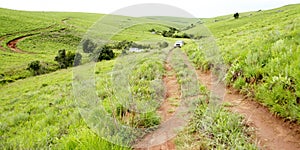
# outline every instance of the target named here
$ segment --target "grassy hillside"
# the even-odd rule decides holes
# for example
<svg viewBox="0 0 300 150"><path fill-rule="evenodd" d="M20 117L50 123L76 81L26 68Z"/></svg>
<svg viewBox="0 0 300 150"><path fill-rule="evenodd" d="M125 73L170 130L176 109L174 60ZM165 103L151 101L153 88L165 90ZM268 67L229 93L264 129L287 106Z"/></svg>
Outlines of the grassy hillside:
<svg viewBox="0 0 300 150"><path fill-rule="evenodd" d="M0 9L0 17L1 23L0 28L0 55L2 56L0 60L1 65L0 68L1 79L3 82L8 81L8 82L30 76L30 72L26 70L28 63L35 60L39 60L44 63L48 63L51 68L55 63L54 58L58 50L63 49L72 51L76 51L79 42L82 36L91 25L103 15L95 14L71 13L28 12L22 11L16 11L4 9ZM16 45L21 49L26 50L25 54L11 52L7 45L7 43L15 38L30 35Z"/></svg>
<svg viewBox="0 0 300 150"><path fill-rule="evenodd" d="M289 5L284 7L271 10L265 10L253 12L241 13L239 19L234 19L232 15L224 16L208 19L204 19L205 24L212 32L219 48L219 53L221 54L223 62L227 69L225 79L226 84L233 87L250 97L253 97L266 106L274 113L285 118L295 121L300 121L300 71L299 65L300 47L299 43L300 35L300 4L296 5ZM205 70L215 62L206 58L205 51L201 50L195 45L191 45L184 48L197 66Z"/></svg>
<svg viewBox="0 0 300 150"><path fill-rule="evenodd" d="M18 81L2 87L0 91L1 99L1 106L0 110L1 114L0 125L0 135L1 139L0 146L1 149L42 149L46 148L61 149L93 149L101 147L105 149L126 149L111 144L103 140L92 131L88 127L81 117L76 103L73 99L72 86L72 69L68 69L49 74ZM102 63L95 69L102 73L107 73L108 69L104 68L112 68L114 62L108 62L110 61Z"/></svg>
<svg viewBox="0 0 300 150"><path fill-rule="evenodd" d="M121 16L106 16L99 14L77 13L42 12L31 12L10 10L1 8L0 11L1 12L0 17L1 22L0 29L0 55L5 57L1 57L0 62L2 65L0 67L1 83L11 82L15 80L22 79L31 76L29 71L26 69L28 64L32 61L39 60L48 65L50 69L56 68L55 67L54 57L56 56L58 50L63 49L74 52L76 51L81 39L92 25L97 21L101 25L110 28L106 29L97 29L96 33L100 34L96 36L104 36L106 31L111 35L111 28L115 28L121 31L129 25L140 24L140 28L134 27L129 28L138 28L134 30L127 30L114 38L114 40L130 40L137 41L149 38L157 38L160 36L154 36L148 31L151 27L151 25L147 28L143 28L146 23L153 23L158 22L164 26L168 24L178 28L186 27L184 24L192 22L195 20L182 18L180 22L166 21L156 20L144 18L137 18ZM25 51L25 54L14 53L8 48L7 43L14 39L23 36L28 36L17 43L17 47ZM172 16L168 18L172 21ZM144 37L145 33L149 36ZM97 24L93 26L97 28Z"/></svg>
<svg viewBox="0 0 300 150"><path fill-rule="evenodd" d="M299 41L300 37L299 24L300 5L292 5L272 10L242 13L239 19L234 19L232 15L200 20L168 17L154 17L136 18L121 16L109 16L102 22L94 23L104 15L83 13L29 12L0 9L0 56L0 81L14 82L0 85L0 149L100 149L128 149L110 143L99 137L83 119L78 109L78 104L74 100L75 95L72 91L72 69L65 69L43 75L33 77L26 68L29 62L39 60L51 67L57 67L54 59L58 50L63 49L76 51L82 37L86 36L86 32L94 38L110 36L112 31L118 31L111 39L116 41L129 40L140 42L174 41L179 39L169 37L165 38L160 35L151 33L149 29L166 30L171 26L202 37L199 42L204 44L200 47L190 39L183 39L188 43L182 48L197 68L207 71L221 59L226 68L225 83L250 97L254 97L269 108L273 112L288 119L300 121L300 105L300 68L299 63L300 50ZM131 120L133 114L129 114L127 118L121 115L124 110L119 105L111 81L113 73L125 74L129 76L128 80L125 79L117 83L130 85L130 92L135 94L137 100L152 99L156 89L151 85L161 80L164 73L163 65L168 48L164 50L158 49L152 50L148 53L133 55L125 55L123 61L115 60L98 62L95 69L96 83L98 97L104 99L103 104L109 115L119 115L118 119L126 125L132 125L138 127L159 124L160 120L156 113L152 113L137 116L136 120ZM196 110L194 117L185 133L179 139L183 149L191 149L196 142L203 148L217 148L224 149L234 146L238 149L256 149L245 132L249 131L244 127L241 117L226 111L222 106L212 109L203 103L209 97L204 97ZM185 63L183 54L178 50L173 60L175 70L181 86L190 81L187 75L190 70ZM210 29L219 48L221 58L208 58L204 47L216 44L207 38L212 34L203 29L203 23ZM12 52L7 46L7 42L18 37L31 35L19 42L17 46L27 53L20 53ZM131 72L122 71L122 66L133 66ZM199 87L201 94L208 96L209 92L203 87ZM114 71L116 63L121 65L120 69ZM191 92L186 84L185 92ZM206 132L198 126L205 126ZM127 92L118 94L128 96ZM212 117L215 121L212 125L211 121ZM187 133L194 133L192 137ZM95 26L88 31L91 25ZM100 26L104 28L96 30ZM117 103L111 104L112 100ZM153 105L157 107L157 102ZM228 133L223 131L233 131Z"/></svg>
<svg viewBox="0 0 300 150"><path fill-rule="evenodd" d="M33 77L30 72L26 70L28 63L35 60L39 60L46 64L56 66L54 59L58 50L63 49L71 51L76 51L81 39L89 29L102 15L97 14L75 13L68 13L30 12L1 9L1 22L0 51L1 56L0 80L9 82L0 86L0 119L0 149L44 149L48 148L59 149L127 149L108 142L96 135L86 123L81 116L78 110L78 105L74 100L74 94L72 91L72 69L57 70L56 72ZM159 37L163 40L159 35L155 35L148 31L150 28L163 29L167 29L166 22L161 24L155 24L152 20L148 20L144 18L136 18L120 16L107 17L104 22L100 22L101 25L106 24L107 27L120 29L122 31L112 39L117 40L126 40L141 41ZM136 69L135 74L132 78L131 84L135 85L132 92L143 96L135 98L143 99L152 97L153 90L148 80L138 81L139 77L148 76L149 80L153 78L149 76L151 73L156 77L162 78L162 67L163 60L158 57L162 52L159 52L154 55L148 56L141 55L141 68L134 63L132 58L123 64L135 65ZM97 87L99 91L99 97L105 97L109 100L114 100L114 98L106 87L110 78L110 73L113 69L115 61L105 61L97 64L95 71L97 75ZM145 126L159 123L159 118L155 117L158 114L148 114L139 116L135 122L136 126ZM22 36L28 36L17 44L18 48L22 49L26 53L19 53L11 51L7 45L9 41ZM109 112L113 113L120 108L110 107L110 102L106 108ZM133 23L139 24L128 28L124 28ZM176 25L176 27L183 27L183 23ZM148 27L144 28L142 23L146 23ZM144 72L150 66L154 68ZM100 36L106 33L98 32ZM160 70L155 72L155 66ZM155 81L160 81L154 77ZM148 36L140 36L145 34ZM122 121L126 123L126 119ZM157 62L152 61L157 59ZM135 58L139 57L131 56Z"/></svg>

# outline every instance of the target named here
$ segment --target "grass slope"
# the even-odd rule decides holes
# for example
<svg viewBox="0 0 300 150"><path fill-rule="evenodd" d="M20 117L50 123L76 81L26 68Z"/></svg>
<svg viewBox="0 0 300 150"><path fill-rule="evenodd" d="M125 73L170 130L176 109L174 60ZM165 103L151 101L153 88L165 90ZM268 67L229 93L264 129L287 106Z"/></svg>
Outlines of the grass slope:
<svg viewBox="0 0 300 150"><path fill-rule="evenodd" d="M36 77L32 77L25 80L20 80L5 86L1 87L0 93L1 97L0 101L1 105L0 110L1 114L0 125L0 149L46 149L50 148L57 149L96 149L100 148L109 149L125 149L109 143L99 137L93 132L89 128L83 120L78 112L77 105L73 99L72 86L72 70L70 69L59 71L49 74ZM102 73L107 73L107 68L112 68L114 61L109 62L104 62L95 70L101 70Z"/></svg>
<svg viewBox="0 0 300 150"><path fill-rule="evenodd" d="M293 121L300 121L300 70L299 65L300 47L299 43L300 35L300 4L295 4L271 10L241 13L239 19L234 19L232 15L224 16L208 19L204 19L205 24L211 31L215 37L223 62L227 68L225 79L227 84L237 89L242 93L255 98L270 109L273 113ZM206 69L212 64L214 64L213 60L208 60L204 51L199 49L196 45L192 46L185 48L189 54L190 58L199 68Z"/></svg>
<svg viewBox="0 0 300 150"><path fill-rule="evenodd" d="M58 50L63 49L72 51L76 51L79 41L80 43L81 38L88 28L102 15L98 14L76 13L41 12L31 12L10 10L0 8L0 18L1 22L0 29L0 56L1 54L0 63L1 63L0 70L0 79L9 81L27 77L30 76L30 72L26 70L28 63L35 60L39 60L50 65L55 65L54 58ZM15 38L28 35L29 34L34 34L19 42L17 46L22 49L28 52L35 53L33 54L23 54L11 52L7 46L6 47L7 42Z"/></svg>
<svg viewBox="0 0 300 150"><path fill-rule="evenodd" d="M0 100L1 106L0 110L1 114L0 118L0 149L45 149L49 148L58 149L127 149L110 143L102 139L91 130L81 116L77 108L72 91L72 69L61 70L48 74L34 77L30 77L30 73L26 69L28 63L34 60L40 60L45 63L54 64L53 59L59 49L63 49L75 51L82 37L91 25L103 15L96 14L72 13L26 12L1 9L1 18L5 23L1 25L1 45L3 48L0 52L2 56L0 60L1 66L1 79L11 78L12 80L17 79L14 83L10 83L0 86ZM149 71L156 76L161 78L163 74L157 74L155 70L155 65L160 69L160 73L162 73L162 67L163 59L159 59L160 52L148 57L142 56L140 66L134 63L136 70L130 84L135 85L131 90L138 95L135 99L148 99L153 96L154 89L149 89L145 86L155 84L147 80L154 80L161 81L149 75ZM113 100L113 95L107 98L111 89L103 89L106 82L110 80L109 72L113 69L114 61L100 62L95 71L97 75L97 85L99 89L99 97L107 97L106 99ZM139 36L144 33L148 33L148 36L142 37L133 40L141 40L149 38L156 38L158 35L153 35L139 24L123 31L117 35L115 40L131 40L131 37ZM114 16L112 20L105 20L108 26L122 29L125 24L132 21L137 23L144 22L153 22L141 18L137 18L118 16ZM137 117L134 121L134 125L139 126L151 126L159 123L159 119L155 113L148 113ZM26 38L18 43L18 47L30 53L26 54L11 52L6 45L7 42L17 37L29 34L36 34ZM115 113L116 109L109 104L105 108L112 113ZM154 27L166 29L163 25L149 24L149 29ZM125 122L130 121L131 118L119 118ZM15 20L19 22L17 26L11 25L16 23ZM128 35L133 30L138 32ZM146 78L142 81L139 81L140 78ZM21 24L26 24L24 29ZM153 70L148 70L149 65ZM156 58L159 62L153 62Z"/></svg>
<svg viewBox="0 0 300 150"><path fill-rule="evenodd" d="M35 60L41 60L51 64L58 49L63 49L75 51L81 38L87 30L101 15L97 14L71 13L25 12L0 9L1 22L6 22L0 25L1 45L5 49L0 51L1 58L0 79L11 78L16 79L25 77L29 78L0 86L0 149L44 149L48 148L59 149L96 149L100 147L104 149L126 149L107 142L93 133L80 116L73 98L72 87L72 74L71 69L62 70L42 76L32 77L24 70L29 62ZM276 113L293 120L299 120L299 70L299 41L299 5L291 5L282 8L266 11L242 13L240 19L234 21L232 15L203 20L208 28L214 33L224 61L229 69L226 78L228 84L247 94L253 94L256 98L269 107ZM178 19L161 17L153 20L163 20L160 25L156 24L137 25L127 28L112 38L116 40L145 40L158 37L146 31L152 28L164 29L163 24L172 24L180 29L193 24L195 20L187 19ZM236 130L230 124L232 117L234 121L242 119L236 116L229 116L226 111L217 109L211 116L219 122L214 126L209 126L207 132L213 131L217 134L224 129ZM189 44L184 48L194 63L200 68L207 68L211 62L205 59L205 54L197 48L197 45ZM225 131L222 135L220 142L209 138L209 132L198 137L206 137L206 143L200 143L206 147L213 147L214 143L219 143L221 148L224 141L229 142L235 139L242 139L241 145L252 148L254 146L247 144L247 138L240 137L244 129L236 131L235 138L227 139ZM115 61L98 62L95 72L99 78L98 87L104 86L100 83L109 80L109 73L113 68ZM107 25L115 28L122 29L130 22L151 22L152 18L137 18L116 16L115 20L106 20ZM35 54L22 54L11 52L6 48L6 42L17 37L29 33L38 33L34 36L28 37L19 43L19 47ZM195 116L196 120L191 123L192 132L199 134L204 131L193 128L210 121L210 117L205 117L205 108L200 107ZM149 81L142 81L146 83L137 83L136 93L149 90L141 87ZM140 71L136 73L136 78L147 77L147 71ZM195 27L187 30L188 33L194 33L200 30ZM237 129L243 128L239 121L233 122ZM142 70L151 65L151 61L145 61ZM107 93L97 93L104 97L108 97ZM173 41L177 39L166 38L167 41ZM63 28L67 29L60 31L55 31ZM11 26L16 23L20 26Z"/></svg>
<svg viewBox="0 0 300 150"><path fill-rule="evenodd" d="M166 29L165 25L170 25L181 28L194 21L196 19L189 19L181 18L179 22L173 21L179 18L168 17L164 20L160 19L155 20L147 18L138 18L122 16L82 13L43 12L33 12L9 10L8 9L0 8L0 18L1 22L0 29L0 55L4 57L0 58L0 82L9 82L31 76L30 72L26 70L27 66L31 61L38 60L42 61L42 63L49 64L49 66L53 66L55 64L54 59L58 50L63 49L70 51L76 51L82 37L87 33L88 29L98 21L98 23L94 27L100 25L109 27L102 30L98 36L103 36L106 32L111 33L111 28L116 28L120 30L126 29L128 25L137 25L135 26L131 26L126 30L114 37L113 40L128 40L139 41L143 39L156 39L160 37L153 35L147 31L153 28L162 29ZM18 43L17 47L25 51L30 53L22 54L11 52L7 46L8 42L18 37L24 36L32 34ZM154 25L156 21L157 23L162 25Z"/></svg>

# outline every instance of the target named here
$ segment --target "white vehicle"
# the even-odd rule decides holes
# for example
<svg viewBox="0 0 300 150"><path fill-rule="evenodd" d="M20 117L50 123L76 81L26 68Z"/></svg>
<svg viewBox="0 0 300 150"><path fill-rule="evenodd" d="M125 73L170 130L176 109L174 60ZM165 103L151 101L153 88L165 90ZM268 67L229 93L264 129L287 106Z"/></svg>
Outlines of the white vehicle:
<svg viewBox="0 0 300 150"><path fill-rule="evenodd" d="M174 48L178 48L177 47L181 48L184 44L184 42L182 41L176 41L174 45Z"/></svg>

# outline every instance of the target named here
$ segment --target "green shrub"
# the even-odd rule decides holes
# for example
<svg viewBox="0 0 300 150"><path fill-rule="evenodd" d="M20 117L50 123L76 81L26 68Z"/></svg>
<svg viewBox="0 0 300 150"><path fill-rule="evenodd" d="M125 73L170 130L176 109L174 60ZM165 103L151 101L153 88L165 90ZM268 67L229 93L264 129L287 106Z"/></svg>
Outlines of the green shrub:
<svg viewBox="0 0 300 150"><path fill-rule="evenodd" d="M156 112L147 112L149 113L144 113L139 115L137 119L135 121L135 125L139 127L142 127L147 128L155 126L160 124L160 117L157 113L156 115Z"/></svg>
<svg viewBox="0 0 300 150"><path fill-rule="evenodd" d="M36 76L34 75L39 75L44 74L58 70L57 69L57 65L47 63L38 61L38 60L34 61L33 61L29 63L27 69L25 70L29 70L32 74L32 75ZM26 76L21 76L17 78L15 78L16 80L24 78L26 78Z"/></svg>
<svg viewBox="0 0 300 150"><path fill-rule="evenodd" d="M115 57L115 53L106 45L103 46L99 48L95 51L94 56L96 56L94 60L97 62L98 61L106 60L110 60L114 58Z"/></svg>
<svg viewBox="0 0 300 150"><path fill-rule="evenodd" d="M239 13L236 13L233 15L235 19L238 19L239 17Z"/></svg>
<svg viewBox="0 0 300 150"><path fill-rule="evenodd" d="M74 64L75 66L79 65L82 57L81 54L77 53L76 54L70 51L67 51L67 52L64 50L59 50L57 55L54 60L58 62L59 66L60 69L64 69L70 67L74 66L72 65ZM74 62L75 60L75 64Z"/></svg>
<svg viewBox="0 0 300 150"><path fill-rule="evenodd" d="M41 66L40 61L36 60L37 61L33 61L28 64L28 68L27 69L31 71L34 75L39 75L40 73Z"/></svg>

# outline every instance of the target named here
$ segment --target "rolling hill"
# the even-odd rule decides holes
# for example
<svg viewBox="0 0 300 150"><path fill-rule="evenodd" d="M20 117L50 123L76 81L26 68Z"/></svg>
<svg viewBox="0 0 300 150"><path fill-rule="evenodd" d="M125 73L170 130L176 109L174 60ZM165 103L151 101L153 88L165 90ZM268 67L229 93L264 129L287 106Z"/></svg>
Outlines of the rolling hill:
<svg viewBox="0 0 300 150"><path fill-rule="evenodd" d="M116 97L130 97L127 92L113 89L114 84L131 85L128 92L133 94L142 107L144 100L160 99L155 94L162 96L163 89L153 87L163 87L162 81L164 76L174 76L181 86L180 93L189 95L195 91L188 90L192 81L201 94L194 115L185 131L175 140L178 147L183 149L192 148L233 148L255 149L260 146L255 140L250 129L245 126L243 119L240 115L228 111L225 104L207 111L211 106L205 102L212 99L206 87L196 84L189 75L191 66L186 62L185 53L196 69L205 72L222 70L219 77L227 86L236 90L246 97L255 100L264 106L274 114L298 127L300 120L300 48L299 44L300 34L300 5L296 4L270 10L259 10L251 12L240 13L240 19L234 19L232 15L200 19L165 17L150 17L138 18L122 16L107 16L100 14L57 12L31 12L11 10L0 8L0 119L0 149L131 149L131 147L124 147L106 141L107 139L99 137L82 116L74 90L75 70L80 67L64 69L58 69L57 64L54 60L58 50L65 49L72 52L77 52L80 47L81 40L87 36L91 36L96 42L101 43L100 38L111 37L109 42L119 42L125 40L154 45L151 50L144 53L121 55L122 50L114 50L121 56L112 60L102 61L95 64L95 84L97 96L101 99L105 110L124 124L136 127L145 127L158 125L162 120L157 112L153 112L135 116L135 114L123 108ZM188 34L192 34L199 39L164 37L159 34L150 32L153 28L158 31L168 30L171 26ZM35 76L27 69L29 63L36 60L40 61L50 70L46 74ZM180 49L169 52L175 40L183 40L187 43ZM159 48L156 44L163 41L168 42L169 46L165 48ZM210 57L212 44L218 53L217 57ZM175 97L171 101L175 109L179 104ZM159 102L153 102L153 109L159 109ZM166 62L172 64L173 71L166 68ZM119 77L124 80L114 82L113 77ZM123 67L131 67L130 73ZM131 76L124 79L123 75ZM211 125L211 118L215 124ZM172 113L172 109L166 112Z"/></svg>

